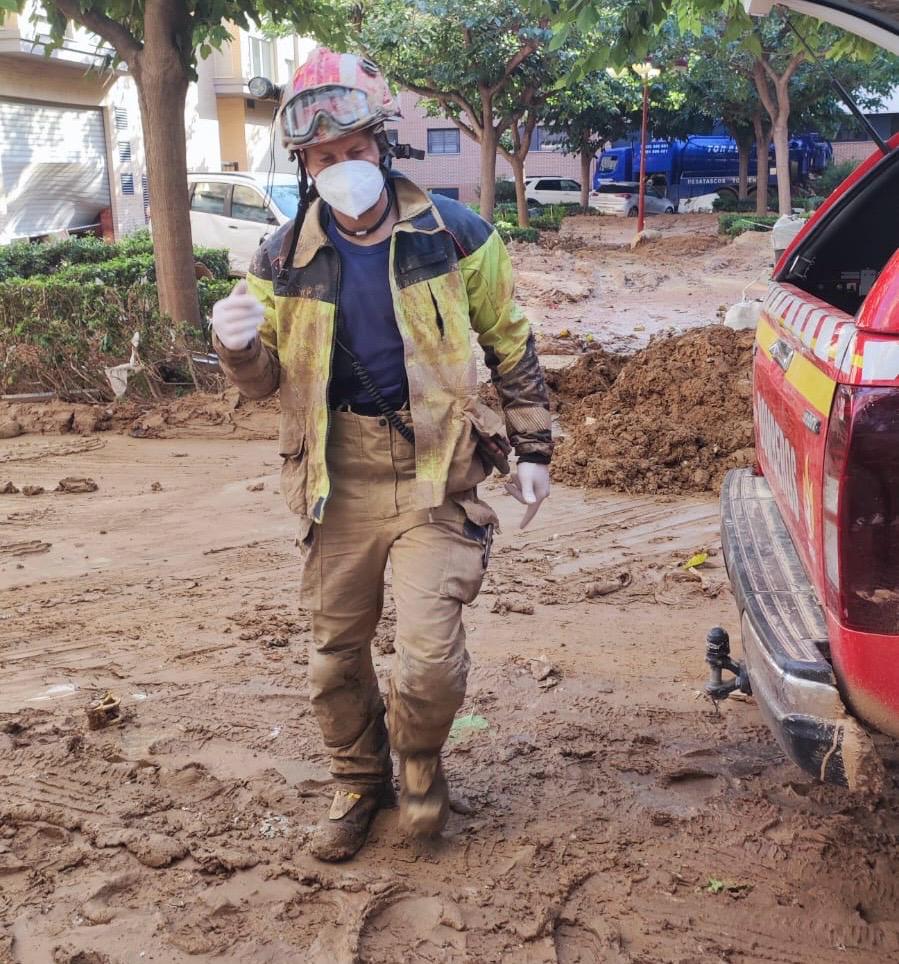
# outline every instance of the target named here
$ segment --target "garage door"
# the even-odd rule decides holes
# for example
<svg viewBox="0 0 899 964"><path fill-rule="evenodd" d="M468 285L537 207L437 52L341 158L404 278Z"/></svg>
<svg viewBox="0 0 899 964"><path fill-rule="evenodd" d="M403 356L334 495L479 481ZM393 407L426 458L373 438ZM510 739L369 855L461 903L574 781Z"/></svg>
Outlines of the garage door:
<svg viewBox="0 0 899 964"><path fill-rule="evenodd" d="M0 244L13 239L97 224L99 212L110 205L110 196L103 116L99 109L68 108L0 98Z"/></svg>

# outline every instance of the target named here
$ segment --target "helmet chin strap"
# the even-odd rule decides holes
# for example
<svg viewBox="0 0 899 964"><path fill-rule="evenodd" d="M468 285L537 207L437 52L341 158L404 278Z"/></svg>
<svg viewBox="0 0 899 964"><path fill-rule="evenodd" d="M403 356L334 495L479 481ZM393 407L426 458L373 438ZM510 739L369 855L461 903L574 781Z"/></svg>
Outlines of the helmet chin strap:
<svg viewBox="0 0 899 964"><path fill-rule="evenodd" d="M289 252L278 273L278 280L285 284L289 278L289 270L293 262L301 231L309 206L317 195L314 185L310 187L308 172L300 151L296 150L290 152L290 158L297 161L300 178L298 209L294 221Z"/></svg>

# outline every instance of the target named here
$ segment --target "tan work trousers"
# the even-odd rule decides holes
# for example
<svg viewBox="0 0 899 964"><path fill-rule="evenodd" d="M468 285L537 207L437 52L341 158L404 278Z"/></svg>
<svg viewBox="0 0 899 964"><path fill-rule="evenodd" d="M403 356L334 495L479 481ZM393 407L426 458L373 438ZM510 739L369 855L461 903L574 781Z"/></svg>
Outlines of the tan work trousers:
<svg viewBox="0 0 899 964"><path fill-rule="evenodd" d="M446 739L455 713L464 699L469 664L461 607L476 598L484 575L489 529L471 523L457 501L451 499L431 510L412 510L415 467L413 447L383 419L333 411L327 454L332 490L322 525L314 525L303 545L301 604L311 612L313 639L309 667L312 704L331 758L331 773L339 783L360 792L384 780L391 770L384 704L372 663L371 642L383 608L385 567L390 563L396 612L395 659L388 695L387 726L393 748L402 755L438 753Z"/></svg>

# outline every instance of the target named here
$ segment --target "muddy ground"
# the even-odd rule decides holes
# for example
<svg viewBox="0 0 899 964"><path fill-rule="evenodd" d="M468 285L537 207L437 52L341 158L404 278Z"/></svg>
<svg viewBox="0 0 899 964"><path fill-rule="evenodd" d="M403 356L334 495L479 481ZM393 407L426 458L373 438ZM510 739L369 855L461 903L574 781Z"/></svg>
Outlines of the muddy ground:
<svg viewBox="0 0 899 964"><path fill-rule="evenodd" d="M329 802L327 763L305 699L308 617L297 609L293 523L279 496L271 414L205 402L143 415L135 437L54 415L65 433L28 434L0 443L0 480L21 490L0 499L0 961L77 964L220 962L511 962L515 964L618 962L874 962L899 960L897 795L893 780L883 799L868 799L817 785L785 760L750 700L729 701L717 709L703 696L703 635L712 624L737 629L721 560L714 496L634 495L559 485L529 531L516 530L520 508L489 483L485 492L504 522L484 591L467 613L472 664L469 693L445 757L459 805L441 842L425 845L401 837L393 810L381 814L364 853L343 867L320 864L304 852L310 829ZM644 253L592 246L572 255L575 271L644 271ZM734 257L705 231L711 254L663 254L674 287L691 291L694 260ZM121 699L122 720L109 729L88 730L84 706L107 689ZM580 321L614 340L619 317L603 313L595 290ZM644 292L645 325L661 325L672 312L664 288ZM392 619L389 601L375 645L381 678L391 669ZM706 297L693 322L714 322L718 305ZM682 563L703 548L710 560L693 574ZM749 266L726 280L731 294L748 280Z"/></svg>

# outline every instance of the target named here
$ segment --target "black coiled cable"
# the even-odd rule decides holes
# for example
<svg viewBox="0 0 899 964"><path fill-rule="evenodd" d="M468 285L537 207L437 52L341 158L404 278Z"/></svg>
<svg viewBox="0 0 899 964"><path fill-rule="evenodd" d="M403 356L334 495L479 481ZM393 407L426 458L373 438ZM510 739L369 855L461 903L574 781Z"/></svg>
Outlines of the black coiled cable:
<svg viewBox="0 0 899 964"><path fill-rule="evenodd" d="M415 445L415 436L412 427L405 422L396 411L386 400L375 384L370 374L353 352L342 343L339 338L335 338L336 345L347 355L354 373L362 386L373 400L379 412L409 444Z"/></svg>

